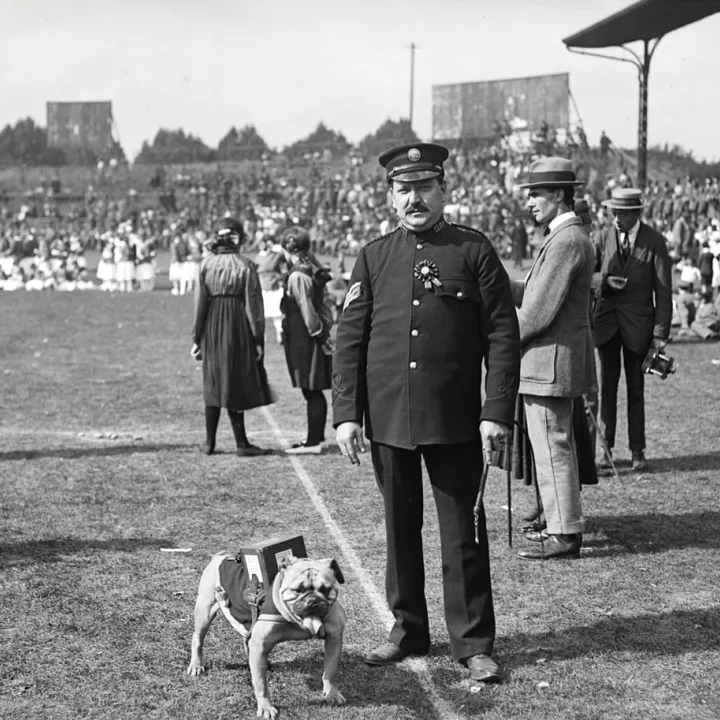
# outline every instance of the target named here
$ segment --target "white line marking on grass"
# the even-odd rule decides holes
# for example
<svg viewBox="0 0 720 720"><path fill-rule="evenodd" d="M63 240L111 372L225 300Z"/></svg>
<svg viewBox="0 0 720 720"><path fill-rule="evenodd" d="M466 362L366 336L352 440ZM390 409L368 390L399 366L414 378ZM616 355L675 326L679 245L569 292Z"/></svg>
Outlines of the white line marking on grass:
<svg viewBox="0 0 720 720"><path fill-rule="evenodd" d="M376 613L384 623L389 631L394 622L387 606L385 598L378 590L369 573L365 570L359 557L328 509L320 493L297 456L287 455L297 477L301 482L314 507L323 520L331 535L345 557L352 570L358 578ZM461 720L450 704L441 697L437 686L433 680L426 660L418 657L410 657L405 666L418 676L422 686L429 696L432 704L439 717L448 720ZM283 449L291 445L266 406L260 408Z"/></svg>

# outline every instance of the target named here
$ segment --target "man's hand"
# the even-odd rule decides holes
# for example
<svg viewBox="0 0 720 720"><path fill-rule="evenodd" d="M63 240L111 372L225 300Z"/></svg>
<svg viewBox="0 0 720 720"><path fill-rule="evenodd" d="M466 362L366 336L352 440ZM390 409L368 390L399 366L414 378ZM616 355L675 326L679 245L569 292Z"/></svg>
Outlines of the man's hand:
<svg viewBox="0 0 720 720"><path fill-rule="evenodd" d="M607 283L610 288L616 291L620 291L624 289L627 284L627 278L620 276L607 276Z"/></svg>
<svg viewBox="0 0 720 720"><path fill-rule="evenodd" d="M264 358L264 345L256 345L256 362L258 363L262 363Z"/></svg>
<svg viewBox="0 0 720 720"><path fill-rule="evenodd" d="M340 424L336 430L336 440L343 456L349 457L352 464L359 465L358 450L364 453L366 451L361 424L354 422L346 422Z"/></svg>
<svg viewBox="0 0 720 720"><path fill-rule="evenodd" d="M201 350L198 344L194 343L192 346L191 351L191 356L197 361L201 360L202 358Z"/></svg>
<svg viewBox="0 0 720 720"><path fill-rule="evenodd" d="M662 339L653 337L652 342L652 346L659 351L663 351L667 344L667 340Z"/></svg>
<svg viewBox="0 0 720 720"><path fill-rule="evenodd" d="M506 425L487 420L480 423L480 432L482 441L484 457L487 459L490 453L499 449L500 445L503 444L507 447L507 442L509 433L509 429Z"/></svg>

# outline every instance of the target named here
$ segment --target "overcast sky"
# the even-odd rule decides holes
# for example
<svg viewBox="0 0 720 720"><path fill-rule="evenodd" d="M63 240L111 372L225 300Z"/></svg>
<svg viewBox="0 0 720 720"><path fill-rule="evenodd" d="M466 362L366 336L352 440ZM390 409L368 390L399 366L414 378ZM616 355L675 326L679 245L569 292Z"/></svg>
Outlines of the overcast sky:
<svg viewBox="0 0 720 720"><path fill-rule="evenodd" d="M591 143L596 144L603 128L618 146L635 147L637 139L637 72L631 65L570 54L560 40L630 4L625 0L207 0L0 0L0 124L13 123L27 115L46 126L45 101L111 100L121 142L130 157L161 127L186 129L214 146L232 125L254 124L270 146L283 146L309 134L321 120L355 143L387 119L409 115L410 42L416 42L414 125L420 137L430 138L432 116L431 85L570 72L570 85ZM649 144L670 142L693 150L697 158L720 159L720 13L664 37L653 62L650 84Z"/></svg>

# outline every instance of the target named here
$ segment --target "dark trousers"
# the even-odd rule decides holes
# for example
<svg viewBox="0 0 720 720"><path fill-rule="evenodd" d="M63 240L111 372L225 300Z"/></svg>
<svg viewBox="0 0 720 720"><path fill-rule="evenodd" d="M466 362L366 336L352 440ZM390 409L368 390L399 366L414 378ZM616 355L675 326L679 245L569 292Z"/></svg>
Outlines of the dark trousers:
<svg viewBox="0 0 720 720"><path fill-rule="evenodd" d="M445 615L453 657L460 662L478 653L492 654L495 632L495 622L492 598L488 547L484 510L479 519L479 543L475 542L473 513L483 462L481 442L422 446L410 451L371 442L371 451L376 480L384 498L387 542L386 592L389 606L395 617L395 624L390 634L390 641L401 647L420 652L427 650L430 644L429 626L425 592L425 578L421 532L423 521L423 495L421 457L425 461L438 513L441 547Z"/></svg>
<svg viewBox="0 0 720 720"><path fill-rule="evenodd" d="M645 433L644 377L642 366L645 355L632 352L623 344L619 330L611 339L598 348L601 369L600 378L600 414L601 426L608 448L614 448L617 422L617 393L621 369L621 355L625 374L627 391L629 447L631 451L644 451L646 446Z"/></svg>
<svg viewBox="0 0 720 720"><path fill-rule="evenodd" d="M307 405L307 410L308 430L305 444L309 446L317 445L325 440L325 428L327 416L327 402L322 390L309 390L302 387L302 393Z"/></svg>

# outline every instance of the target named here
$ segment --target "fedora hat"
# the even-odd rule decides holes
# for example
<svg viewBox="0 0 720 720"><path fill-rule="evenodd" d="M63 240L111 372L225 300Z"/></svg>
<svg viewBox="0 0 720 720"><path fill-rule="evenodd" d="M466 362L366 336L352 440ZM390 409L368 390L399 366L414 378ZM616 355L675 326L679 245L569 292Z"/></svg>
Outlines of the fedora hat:
<svg viewBox="0 0 720 720"><path fill-rule="evenodd" d="M570 160L559 157L541 157L532 163L529 170L527 182L520 184L519 187L525 189L539 187L552 187L575 186L583 185L583 182L577 180Z"/></svg>
<svg viewBox="0 0 720 720"><path fill-rule="evenodd" d="M644 208L644 203L641 189L631 188L616 188L612 190L611 199L602 201L602 205L613 210L635 210Z"/></svg>

